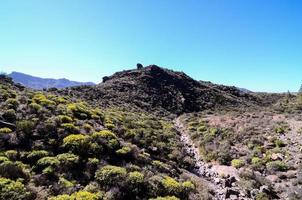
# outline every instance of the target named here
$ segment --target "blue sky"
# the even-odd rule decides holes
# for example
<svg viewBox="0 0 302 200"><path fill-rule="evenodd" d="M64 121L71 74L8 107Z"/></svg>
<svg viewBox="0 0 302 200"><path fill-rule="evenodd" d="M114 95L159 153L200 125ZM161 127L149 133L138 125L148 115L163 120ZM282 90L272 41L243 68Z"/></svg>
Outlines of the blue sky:
<svg viewBox="0 0 302 200"><path fill-rule="evenodd" d="M50 77L59 78L64 77L74 80L99 82L104 75L109 75L117 71L134 67L138 61L144 65L155 64L176 70L183 71L194 78L200 80L207 80L217 83L243 87L256 91L284 92L288 90L296 92L302 83L302 1L298 0L167 0L45 0L0 0L0 71L19 71L43 77Z"/></svg>

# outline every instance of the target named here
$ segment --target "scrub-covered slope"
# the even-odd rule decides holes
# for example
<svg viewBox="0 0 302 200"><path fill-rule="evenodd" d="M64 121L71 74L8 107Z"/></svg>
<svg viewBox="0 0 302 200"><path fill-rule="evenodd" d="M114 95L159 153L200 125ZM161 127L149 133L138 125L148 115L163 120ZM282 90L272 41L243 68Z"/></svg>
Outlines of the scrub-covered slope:
<svg viewBox="0 0 302 200"><path fill-rule="evenodd" d="M187 176L182 175L183 169L189 169L193 166L188 156L184 153L177 133L170 122L143 112L129 112L124 109L113 108L109 109L95 108L84 102L74 101L66 96L59 96L45 92L36 92L14 84L9 78L2 76L0 80L0 171L0 199L53 199L148 199L163 196L175 196L170 199L197 199L201 198L196 189L197 185Z"/></svg>

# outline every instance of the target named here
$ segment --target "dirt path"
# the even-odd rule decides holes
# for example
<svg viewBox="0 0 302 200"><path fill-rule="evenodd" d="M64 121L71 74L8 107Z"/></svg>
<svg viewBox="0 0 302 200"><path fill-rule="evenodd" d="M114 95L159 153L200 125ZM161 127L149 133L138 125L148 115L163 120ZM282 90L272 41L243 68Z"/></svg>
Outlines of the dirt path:
<svg viewBox="0 0 302 200"><path fill-rule="evenodd" d="M223 178L219 177L218 173L208 164L203 161L199 153L199 149L195 146L193 141L191 140L190 136L182 122L180 116L174 120L174 125L181 135L180 139L184 146L186 151L195 161L195 172L197 175L211 183L211 187L215 192L214 199L220 200L233 199L246 200L248 199L243 192L242 193L237 185L236 187L236 181L233 177L227 178Z"/></svg>

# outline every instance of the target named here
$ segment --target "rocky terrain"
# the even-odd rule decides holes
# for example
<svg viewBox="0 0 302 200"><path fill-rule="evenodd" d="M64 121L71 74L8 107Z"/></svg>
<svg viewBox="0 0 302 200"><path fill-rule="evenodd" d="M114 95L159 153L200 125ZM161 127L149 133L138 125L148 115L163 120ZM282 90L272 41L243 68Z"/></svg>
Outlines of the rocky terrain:
<svg viewBox="0 0 302 200"><path fill-rule="evenodd" d="M103 82L94 86L79 86L61 89L54 88L43 91L35 91L13 82L11 78L0 75L0 199L47 199L51 200L98 199L145 199L168 200L186 199L190 200L205 199L255 199L259 200L274 199L302 199L301 187L302 111L302 95L258 93L241 90L237 88L195 80L183 73L152 65L115 73L111 76L103 78Z"/></svg>
<svg viewBox="0 0 302 200"><path fill-rule="evenodd" d="M159 114L175 114L177 115L182 113L200 111L206 109L217 109L224 108L236 109L239 107L251 108L262 104L262 98L250 93L243 92L235 87L231 87L212 84L205 82L196 81L182 72L177 72L154 65L152 65L142 68L118 72L108 77L104 77L103 83L101 83L96 86L87 86L75 87L68 89L58 90L59 94L72 96L76 98L81 98L93 104L104 106L129 105L138 109L155 112Z"/></svg>

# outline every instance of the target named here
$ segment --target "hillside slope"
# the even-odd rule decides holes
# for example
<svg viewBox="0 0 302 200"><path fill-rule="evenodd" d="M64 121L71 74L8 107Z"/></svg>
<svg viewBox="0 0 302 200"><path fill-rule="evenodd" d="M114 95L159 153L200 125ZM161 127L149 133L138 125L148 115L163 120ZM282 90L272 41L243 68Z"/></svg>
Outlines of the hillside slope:
<svg viewBox="0 0 302 200"><path fill-rule="evenodd" d="M193 167L191 158L183 151L178 132L173 128L173 124L164 118L140 111L133 112L126 109L114 108L106 109L101 107L97 108L85 102L43 91L36 91L14 84L10 78L0 75L0 199L40 200L83 199L99 200L104 199L120 200L125 199L149 199L164 196L168 199L176 200L181 199L203 199L212 195L207 191L207 186L200 181L196 182L188 171Z"/></svg>
<svg viewBox="0 0 302 200"><path fill-rule="evenodd" d="M259 104L260 100L257 96L243 92L234 87L219 87L202 83L191 78L182 72L177 72L159 67L154 64L145 68L118 72L106 78L104 82L94 86L84 86L58 91L62 94L84 99L99 105L105 106L116 105L128 105L131 107L136 107L148 111L166 112L176 114L187 112L192 112L223 107L226 108L234 108L242 106L247 107L255 106Z"/></svg>

